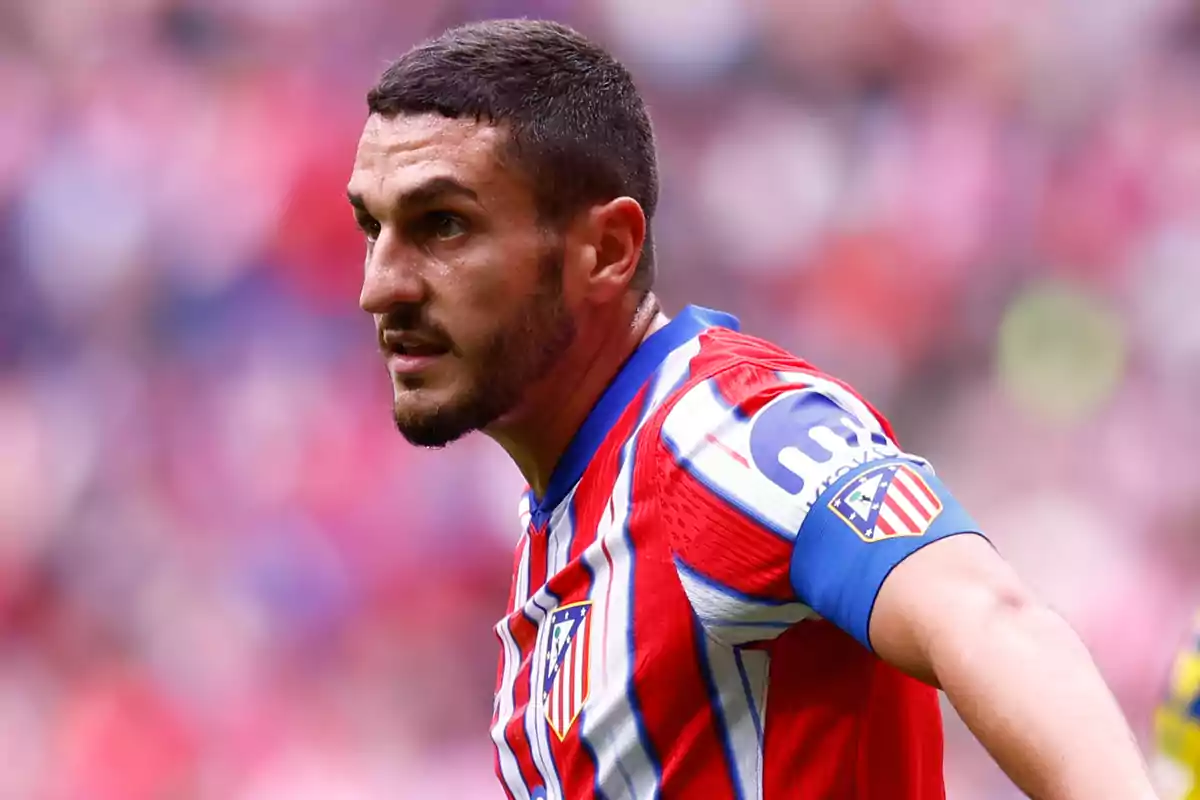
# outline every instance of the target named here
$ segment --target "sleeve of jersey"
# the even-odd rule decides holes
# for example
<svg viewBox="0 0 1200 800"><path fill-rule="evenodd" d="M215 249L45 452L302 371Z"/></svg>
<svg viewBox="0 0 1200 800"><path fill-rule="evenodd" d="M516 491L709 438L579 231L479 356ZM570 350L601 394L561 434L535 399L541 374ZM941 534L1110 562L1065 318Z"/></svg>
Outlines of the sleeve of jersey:
<svg viewBox="0 0 1200 800"><path fill-rule="evenodd" d="M669 413L661 426L657 497L677 571L697 617L715 639L733 645L772 639L799 621L817 615L833 622L869 648L868 627L876 595L891 570L909 555L935 540L979 529L922 459L904 453L894 444L868 406L839 384L806 375L791 382L777 380L741 397L716 378L689 389Z"/></svg>

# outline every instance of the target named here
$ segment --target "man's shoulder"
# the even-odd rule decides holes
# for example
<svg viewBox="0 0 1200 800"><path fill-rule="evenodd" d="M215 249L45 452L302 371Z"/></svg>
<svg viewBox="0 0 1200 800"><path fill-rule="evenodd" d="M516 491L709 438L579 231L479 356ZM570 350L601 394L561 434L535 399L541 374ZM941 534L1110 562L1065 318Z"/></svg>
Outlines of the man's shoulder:
<svg viewBox="0 0 1200 800"><path fill-rule="evenodd" d="M712 424L730 416L735 420L748 421L766 407L786 395L804 392L817 395L869 427L881 426L886 435L893 436L887 419L848 383L821 370L803 358L772 342L733 330L717 328L705 332L698 353L693 357L688 374L665 399L647 425L661 434L668 433L671 428L705 426L703 420L711 418Z"/></svg>
<svg viewBox="0 0 1200 800"><path fill-rule="evenodd" d="M781 370L798 370L819 372L814 366L801 357L774 342L728 328L712 328L704 333L699 354L692 361L692 378L700 378L731 370L739 370L766 375Z"/></svg>
<svg viewBox="0 0 1200 800"><path fill-rule="evenodd" d="M703 487L706 497L717 498L787 539L794 536L808 509L822 491L847 472L870 461L903 456L885 419L852 389L781 348L743 335L720 330L712 332L694 360L689 376L656 413L640 450L656 490L687 484Z"/></svg>

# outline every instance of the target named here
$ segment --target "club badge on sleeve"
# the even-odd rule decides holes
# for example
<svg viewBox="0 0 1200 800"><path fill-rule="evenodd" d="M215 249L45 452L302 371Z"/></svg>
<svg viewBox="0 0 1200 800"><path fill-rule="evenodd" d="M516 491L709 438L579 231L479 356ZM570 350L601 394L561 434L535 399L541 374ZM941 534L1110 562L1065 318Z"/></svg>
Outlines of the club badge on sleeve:
<svg viewBox="0 0 1200 800"><path fill-rule="evenodd" d="M554 610L549 620L542 689L542 698L547 720L560 741L564 738L581 711L590 691L589 665L591 602L570 604Z"/></svg>
<svg viewBox="0 0 1200 800"><path fill-rule="evenodd" d="M942 503L918 472L907 464L892 462L864 470L842 487L829 503L829 508L840 518L864 541L870 543L904 536L911 537L924 535L943 509Z"/></svg>

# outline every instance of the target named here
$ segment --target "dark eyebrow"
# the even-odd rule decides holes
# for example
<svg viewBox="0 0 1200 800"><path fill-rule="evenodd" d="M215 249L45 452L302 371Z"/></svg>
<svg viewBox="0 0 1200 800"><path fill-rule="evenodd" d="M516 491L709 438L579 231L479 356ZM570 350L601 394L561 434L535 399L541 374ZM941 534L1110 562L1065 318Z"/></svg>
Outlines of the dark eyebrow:
<svg viewBox="0 0 1200 800"><path fill-rule="evenodd" d="M411 188L397 196L392 207L398 211L414 206L418 207L431 205L448 197L455 196L464 197L478 203L479 197L475 191L453 178L441 176L427 180ZM367 213L366 205L362 195L348 190L347 195L350 204L357 210Z"/></svg>

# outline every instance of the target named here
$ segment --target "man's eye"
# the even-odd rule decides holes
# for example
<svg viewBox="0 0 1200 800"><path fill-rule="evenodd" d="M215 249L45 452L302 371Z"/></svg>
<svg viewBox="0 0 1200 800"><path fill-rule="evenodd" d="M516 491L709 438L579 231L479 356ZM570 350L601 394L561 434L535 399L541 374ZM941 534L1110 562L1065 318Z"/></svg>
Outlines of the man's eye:
<svg viewBox="0 0 1200 800"><path fill-rule="evenodd" d="M381 226L379 221L368 216L360 216L357 221L359 226L368 240L372 242L377 239L381 231Z"/></svg>
<svg viewBox="0 0 1200 800"><path fill-rule="evenodd" d="M467 230L466 222L458 215L446 212L433 212L426 216L426 228L429 234L440 240L449 240L465 234Z"/></svg>

